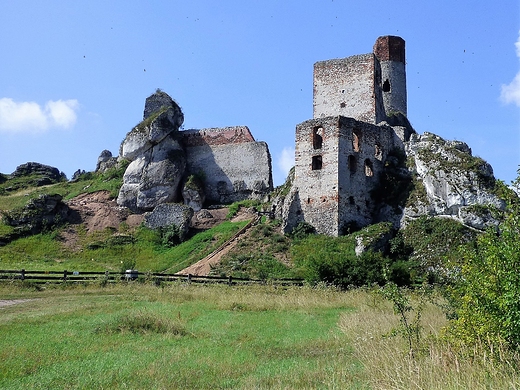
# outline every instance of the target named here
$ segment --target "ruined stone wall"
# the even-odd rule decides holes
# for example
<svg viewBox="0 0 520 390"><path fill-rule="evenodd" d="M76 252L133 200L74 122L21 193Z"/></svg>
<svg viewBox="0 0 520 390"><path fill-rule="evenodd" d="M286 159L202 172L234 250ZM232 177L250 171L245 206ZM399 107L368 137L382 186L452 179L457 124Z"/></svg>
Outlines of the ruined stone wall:
<svg viewBox="0 0 520 390"><path fill-rule="evenodd" d="M340 149L341 163L338 167L340 180L339 187L339 215L340 233L344 233L351 227L360 227L373 223L374 213L376 205L372 198L371 192L379 186L381 175L384 170L384 164L389 152L395 147L397 138L392 128L385 125L375 125L343 117L339 119L340 135Z"/></svg>
<svg viewBox="0 0 520 390"><path fill-rule="evenodd" d="M390 126L378 126L350 118L337 116L310 120L297 125L296 133L295 176L294 185L299 194L300 208L296 212L301 214L303 219L315 227L319 233L335 236L341 235L351 226L365 226L372 223L375 204L372 201L370 191L377 187L387 154L394 146L394 132Z"/></svg>
<svg viewBox="0 0 520 390"><path fill-rule="evenodd" d="M210 128L198 130L187 130L180 133L184 146L218 145L231 144L249 142L255 142L255 140L247 126L233 126L235 127L215 128Z"/></svg>
<svg viewBox="0 0 520 390"><path fill-rule="evenodd" d="M181 132L182 140L185 146L187 161L187 174L204 173L206 200L212 203L227 203L247 199L262 199L273 187L272 180L271 159L268 147L265 142L255 142L247 127L233 127L233 128L193 130Z"/></svg>
<svg viewBox="0 0 520 390"><path fill-rule="evenodd" d="M381 89L381 71L378 59L371 53L363 55L358 55L342 59L336 59L318 62L314 66L314 85L313 104L314 118L340 115L371 123L378 123L386 118L385 114Z"/></svg>
<svg viewBox="0 0 520 390"><path fill-rule="evenodd" d="M338 236L338 189L339 185L338 168L339 146L338 117L328 117L306 121L296 126L295 173L294 186L298 189L300 209L295 211L307 222L314 226L319 233L335 236Z"/></svg>

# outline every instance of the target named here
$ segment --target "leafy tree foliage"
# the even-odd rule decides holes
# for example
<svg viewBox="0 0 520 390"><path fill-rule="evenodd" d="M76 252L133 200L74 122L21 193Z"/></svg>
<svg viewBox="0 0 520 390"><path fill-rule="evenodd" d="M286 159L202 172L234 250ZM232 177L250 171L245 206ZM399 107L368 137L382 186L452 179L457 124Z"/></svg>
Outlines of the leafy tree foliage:
<svg viewBox="0 0 520 390"><path fill-rule="evenodd" d="M451 333L457 340L468 343L473 343L478 341L491 343L504 342L512 348L517 350L520 346L520 207L516 204L511 204L507 215L498 230L491 229L479 237L473 247L462 247L460 261L451 265L454 272L452 285L448 289L448 294L454 318L451 324Z"/></svg>
<svg viewBox="0 0 520 390"><path fill-rule="evenodd" d="M388 280L393 281L400 285L410 284L412 278L411 273L413 269L410 263L405 260L394 260L386 256L381 251L367 251L358 256L354 249L356 244L354 236L345 236L334 238L321 235L310 235L305 238L293 243L291 254L299 274L311 284L322 282L344 288L356 286L365 286L375 284L384 284Z"/></svg>

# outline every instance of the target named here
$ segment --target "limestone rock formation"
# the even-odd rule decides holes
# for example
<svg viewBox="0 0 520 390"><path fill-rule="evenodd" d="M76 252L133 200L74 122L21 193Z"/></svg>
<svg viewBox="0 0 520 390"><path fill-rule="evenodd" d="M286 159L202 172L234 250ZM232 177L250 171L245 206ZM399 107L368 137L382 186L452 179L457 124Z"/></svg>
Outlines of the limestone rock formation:
<svg viewBox="0 0 520 390"><path fill-rule="evenodd" d="M115 167L117 164L117 158L112 156L112 153L108 150L103 150L98 158L95 171L98 172L104 172L109 169Z"/></svg>
<svg viewBox="0 0 520 390"><path fill-rule="evenodd" d="M188 205L190 207L196 212L201 210L203 206L206 199L204 189L204 179L196 175L190 175L184 184L182 191L182 196L184 200L184 204Z"/></svg>
<svg viewBox="0 0 520 390"><path fill-rule="evenodd" d="M414 135L406 145L406 152L412 172L415 176L416 188L403 214L403 222L424 215L449 217L457 220L467 226L480 230L499 223L493 216L492 210L504 210L506 205L504 200L499 198L494 192L495 184L492 167L481 158L472 156L471 150L466 143L458 141L446 141L437 135L428 133L421 135Z"/></svg>
<svg viewBox="0 0 520 390"><path fill-rule="evenodd" d="M27 177L31 177L31 185L37 186L41 186L46 185L57 183L66 179L65 174L54 167L34 162L28 162L17 167L15 171L10 175L12 178Z"/></svg>
<svg viewBox="0 0 520 390"><path fill-rule="evenodd" d="M151 212L145 214L144 222L147 227L153 229L168 227L174 225L178 227L181 234L181 241L187 233L189 229L191 219L193 216L193 209L185 205L177 203L164 203L159 205Z"/></svg>
<svg viewBox="0 0 520 390"><path fill-rule="evenodd" d="M35 234L39 233L44 229L61 224L66 222L70 211L66 204L62 202L62 196L58 194L45 194L28 202L26 206L18 210L14 210L4 215L4 220L6 224L17 228L24 232Z"/></svg>
<svg viewBox="0 0 520 390"><path fill-rule="evenodd" d="M273 214L275 219L280 220L282 229L286 233L290 233L294 227L296 227L298 223L304 221L303 216L297 212L299 203L300 203L298 190L294 185L294 180L295 170L293 166L289 173L285 183L279 188L277 188L271 202L271 211Z"/></svg>
<svg viewBox="0 0 520 390"><path fill-rule="evenodd" d="M178 201L178 186L184 174L186 163L185 153L177 138L177 132L184 118L180 108L166 93L158 92L146 99L144 120L128 133L120 148L120 156L131 161L125 172L121 189L117 201L119 205L127 207L135 211L142 211L153 210L158 204Z"/></svg>

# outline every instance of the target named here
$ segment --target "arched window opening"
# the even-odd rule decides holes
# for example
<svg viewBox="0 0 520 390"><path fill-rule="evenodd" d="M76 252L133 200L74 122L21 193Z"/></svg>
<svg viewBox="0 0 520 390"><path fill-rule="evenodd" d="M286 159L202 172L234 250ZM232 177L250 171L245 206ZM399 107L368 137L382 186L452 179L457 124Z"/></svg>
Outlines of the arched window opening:
<svg viewBox="0 0 520 390"><path fill-rule="evenodd" d="M383 92L390 92L390 84L388 79L387 78L383 84Z"/></svg>
<svg viewBox="0 0 520 390"><path fill-rule="evenodd" d="M365 162L365 174L368 178L369 177L373 176L373 169L372 162L368 159L366 159Z"/></svg>
<svg viewBox="0 0 520 390"><path fill-rule="evenodd" d="M352 143L353 149L355 152L359 152L360 150L360 133L356 131L353 131L352 136Z"/></svg>
<svg viewBox="0 0 520 390"><path fill-rule="evenodd" d="M313 129L313 148L316 149L321 149L323 145L323 129L322 127L318 127Z"/></svg>
<svg viewBox="0 0 520 390"><path fill-rule="evenodd" d="M379 160L381 161L382 159L383 152L381 147L380 145L376 143L375 146L375 150L374 157Z"/></svg>

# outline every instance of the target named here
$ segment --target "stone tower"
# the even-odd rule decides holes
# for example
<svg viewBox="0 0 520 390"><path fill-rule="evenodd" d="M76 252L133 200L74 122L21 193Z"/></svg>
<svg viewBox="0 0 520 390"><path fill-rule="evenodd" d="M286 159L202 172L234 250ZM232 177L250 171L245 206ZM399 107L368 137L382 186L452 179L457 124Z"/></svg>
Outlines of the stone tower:
<svg viewBox="0 0 520 390"><path fill-rule="evenodd" d="M395 36L385 36L377 38L373 51L380 63L383 98L383 102L386 114L401 112L405 117L407 114L407 95L406 86L405 53L405 42L402 38Z"/></svg>
<svg viewBox="0 0 520 390"><path fill-rule="evenodd" d="M352 56L347 58L315 62L313 80L313 115L314 119L339 115L349 117L366 122L376 124L387 119L387 115L400 112L406 116L407 109L405 61L405 43L402 38L394 36L384 36L377 39L372 53Z"/></svg>
<svg viewBox="0 0 520 390"><path fill-rule="evenodd" d="M334 236L342 235L351 229L368 225L377 219L378 209L374 195L378 189L388 155L396 148L402 148L403 143L413 130L398 125L392 127L383 121L389 121L388 115L399 112L406 115L406 87L404 41L400 37L385 36L377 39L373 53L319 62L314 65L314 91L313 106L314 118L296 126L295 168L293 189L289 198L288 211L284 224L284 231L291 231L299 222L304 221L314 226L318 233Z"/></svg>
<svg viewBox="0 0 520 390"><path fill-rule="evenodd" d="M336 59L317 62L314 66L313 107L313 115L314 119L340 115L350 117L370 123L378 123L386 119L383 104L381 82L381 70L377 59L374 54L357 55L342 59Z"/></svg>

